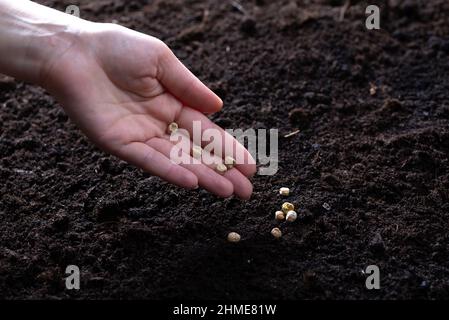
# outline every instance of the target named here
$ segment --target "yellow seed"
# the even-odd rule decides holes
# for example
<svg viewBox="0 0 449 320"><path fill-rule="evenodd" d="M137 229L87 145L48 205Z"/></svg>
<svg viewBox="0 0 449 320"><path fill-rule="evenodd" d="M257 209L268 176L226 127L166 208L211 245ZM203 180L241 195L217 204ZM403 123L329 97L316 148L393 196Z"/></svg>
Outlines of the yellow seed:
<svg viewBox="0 0 449 320"><path fill-rule="evenodd" d="M174 122L170 123L168 127L168 131L171 133L175 133L176 132L178 128L178 124Z"/></svg>
<svg viewBox="0 0 449 320"><path fill-rule="evenodd" d="M280 194L284 196L288 196L290 192L290 189L285 187L281 187L279 191Z"/></svg>
<svg viewBox="0 0 449 320"><path fill-rule="evenodd" d="M271 230L271 234L276 238L280 238L282 235L282 233L280 229L278 228L274 228Z"/></svg>
<svg viewBox="0 0 449 320"><path fill-rule="evenodd" d="M275 219L278 220L283 220L285 219L285 215L284 212L280 211L276 211L275 214Z"/></svg>
<svg viewBox="0 0 449 320"><path fill-rule="evenodd" d="M235 232L230 232L227 237L227 239L229 242L233 242L234 243L239 242L241 238L239 234Z"/></svg>
<svg viewBox="0 0 449 320"><path fill-rule="evenodd" d="M286 218L287 221L292 222L296 220L297 218L297 214L296 212L291 210L292 211L288 211Z"/></svg>
<svg viewBox="0 0 449 320"><path fill-rule="evenodd" d="M216 170L219 172L217 173L224 174L227 170L227 169L226 165L225 165L221 163L217 165Z"/></svg>
<svg viewBox="0 0 449 320"><path fill-rule="evenodd" d="M285 214L286 213L289 211L295 210L294 209L294 205L292 203L286 202L282 204L282 210Z"/></svg>
<svg viewBox="0 0 449 320"><path fill-rule="evenodd" d="M196 145L195 144L192 148L192 152L193 158L197 159L201 159L202 153L202 148L200 146Z"/></svg>
<svg viewBox="0 0 449 320"><path fill-rule="evenodd" d="M225 160L225 165L226 165L228 169L230 169L234 167L235 163L236 162L234 158L230 156L226 156L224 162Z"/></svg>

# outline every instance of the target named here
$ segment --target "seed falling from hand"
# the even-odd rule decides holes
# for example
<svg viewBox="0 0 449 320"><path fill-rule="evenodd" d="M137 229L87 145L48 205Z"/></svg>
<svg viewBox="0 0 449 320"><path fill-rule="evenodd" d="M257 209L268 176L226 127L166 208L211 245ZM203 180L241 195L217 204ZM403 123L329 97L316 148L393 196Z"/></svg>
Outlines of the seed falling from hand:
<svg viewBox="0 0 449 320"><path fill-rule="evenodd" d="M281 187L279 191L280 194L284 196L288 196L290 192L290 189L286 187Z"/></svg>
<svg viewBox="0 0 449 320"><path fill-rule="evenodd" d="M219 172L217 173L224 174L227 170L227 169L226 165L225 165L221 163L217 165L216 170Z"/></svg>
<svg viewBox="0 0 449 320"><path fill-rule="evenodd" d="M288 211L286 218L286 220L290 222L294 222L297 218L297 213L295 211L291 210L292 211Z"/></svg>
<svg viewBox="0 0 449 320"><path fill-rule="evenodd" d="M226 156L224 160L225 162L225 164L228 169L232 169L234 166L236 162L234 158L230 156Z"/></svg>
<svg viewBox="0 0 449 320"><path fill-rule="evenodd" d="M289 211L293 211L294 209L294 205L292 203L286 202L282 204L282 210L284 213L288 213Z"/></svg>
<svg viewBox="0 0 449 320"><path fill-rule="evenodd" d="M280 238L282 235L282 233L280 229L278 228L274 228L271 230L271 234L276 238Z"/></svg>
<svg viewBox="0 0 449 320"><path fill-rule="evenodd" d="M370 83L370 89L369 91L371 96L374 96L376 94L377 90L377 86L372 83Z"/></svg>
<svg viewBox="0 0 449 320"><path fill-rule="evenodd" d="M171 123L170 123L168 127L168 131L172 134L176 132L178 128L178 124L174 122L173 122Z"/></svg>
<svg viewBox="0 0 449 320"><path fill-rule="evenodd" d="M275 219L278 220L283 220L285 219L285 215L283 211L276 211L275 214Z"/></svg>
<svg viewBox="0 0 449 320"><path fill-rule="evenodd" d="M227 239L229 242L236 243L240 241L241 237L238 233L234 232L230 232L227 237Z"/></svg>

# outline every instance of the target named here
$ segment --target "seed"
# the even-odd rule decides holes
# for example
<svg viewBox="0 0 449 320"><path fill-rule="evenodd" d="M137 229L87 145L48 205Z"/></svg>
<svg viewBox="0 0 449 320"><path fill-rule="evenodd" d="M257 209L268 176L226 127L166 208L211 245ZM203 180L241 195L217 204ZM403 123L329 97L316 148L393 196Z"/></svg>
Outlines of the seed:
<svg viewBox="0 0 449 320"><path fill-rule="evenodd" d="M234 232L230 232L227 237L227 239L230 243L231 242L235 243L240 241L241 237L238 233Z"/></svg>
<svg viewBox="0 0 449 320"><path fill-rule="evenodd" d="M297 218L297 213L295 211L291 210L292 211L288 211L286 218L287 221L292 222L296 220Z"/></svg>
<svg viewBox="0 0 449 320"><path fill-rule="evenodd" d="M170 123L168 127L168 131L171 133L175 133L176 132L178 128L178 124L174 122Z"/></svg>
<svg viewBox="0 0 449 320"><path fill-rule="evenodd" d="M192 148L192 152L193 158L198 159L200 159L202 155L202 148L200 146L196 145L195 144Z"/></svg>
<svg viewBox="0 0 449 320"><path fill-rule="evenodd" d="M230 156L226 156L224 162L225 160L225 165L226 165L228 169L232 169L234 166L236 162L234 158Z"/></svg>
<svg viewBox="0 0 449 320"><path fill-rule="evenodd" d="M285 219L285 215L284 212L280 211L276 211L275 214L275 219L278 220L283 220Z"/></svg>
<svg viewBox="0 0 449 320"><path fill-rule="evenodd" d="M290 211L294 210L294 205L292 203L286 202L282 204L282 210L284 213L288 213L288 211Z"/></svg>
<svg viewBox="0 0 449 320"><path fill-rule="evenodd" d="M331 210L331 206L326 202L322 204L322 207L328 211Z"/></svg>
<svg viewBox="0 0 449 320"><path fill-rule="evenodd" d="M290 192L290 189L285 187L281 187L279 191L280 194L284 196L288 196Z"/></svg>
<svg viewBox="0 0 449 320"><path fill-rule="evenodd" d="M227 169L226 165L225 165L221 163L217 165L216 170L219 172L217 173L224 174L227 170Z"/></svg>
<svg viewBox="0 0 449 320"><path fill-rule="evenodd" d="M280 229L278 228L274 228L271 230L271 234L276 238L280 238L282 235L282 233Z"/></svg>
<svg viewBox="0 0 449 320"><path fill-rule="evenodd" d="M371 96L374 96L376 94L377 90L378 89L376 85L372 83L370 83L370 89L369 91Z"/></svg>

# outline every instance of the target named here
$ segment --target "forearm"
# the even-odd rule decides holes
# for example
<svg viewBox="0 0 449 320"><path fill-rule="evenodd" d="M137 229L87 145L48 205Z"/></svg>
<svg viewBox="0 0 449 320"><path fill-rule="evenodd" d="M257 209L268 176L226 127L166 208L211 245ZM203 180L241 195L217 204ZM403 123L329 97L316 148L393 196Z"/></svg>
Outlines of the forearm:
<svg viewBox="0 0 449 320"><path fill-rule="evenodd" d="M48 66L46 64L56 55L60 55L72 45L74 35L77 34L81 24L86 23L78 18L27 0L0 0L0 73L6 74L22 80L29 81L40 85L43 80L44 74Z"/></svg>

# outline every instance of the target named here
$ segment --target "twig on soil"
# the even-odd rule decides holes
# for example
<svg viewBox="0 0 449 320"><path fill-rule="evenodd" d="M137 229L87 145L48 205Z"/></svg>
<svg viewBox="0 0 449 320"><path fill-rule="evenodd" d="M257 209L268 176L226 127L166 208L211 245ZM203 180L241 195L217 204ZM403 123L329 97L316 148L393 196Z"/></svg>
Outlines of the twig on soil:
<svg viewBox="0 0 449 320"><path fill-rule="evenodd" d="M197 38L202 36L207 27L207 25L209 21L210 10L206 8L207 9L204 9L202 13L201 22L197 24L191 26L183 30L177 35L170 37L165 40L168 43L172 41L173 40L182 40L180 39L189 40L194 40Z"/></svg>
<svg viewBox="0 0 449 320"><path fill-rule="evenodd" d="M344 19L345 15L347 11L351 5L351 0L346 0L346 1L342 7L340 11L340 15L339 20L341 23Z"/></svg>
<svg viewBox="0 0 449 320"><path fill-rule="evenodd" d="M231 1L231 6L244 15L247 15L247 12L246 11L241 4L237 1Z"/></svg>
<svg viewBox="0 0 449 320"><path fill-rule="evenodd" d="M294 131L285 135L284 134L284 138L288 138L297 134L301 131L299 130L295 130L297 131Z"/></svg>

